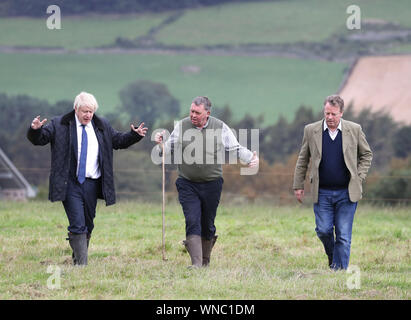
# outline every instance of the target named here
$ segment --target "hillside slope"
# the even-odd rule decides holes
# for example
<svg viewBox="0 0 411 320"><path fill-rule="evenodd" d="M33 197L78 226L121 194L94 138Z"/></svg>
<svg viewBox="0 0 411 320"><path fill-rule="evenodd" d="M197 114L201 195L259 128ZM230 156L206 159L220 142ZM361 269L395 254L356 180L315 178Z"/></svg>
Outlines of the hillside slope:
<svg viewBox="0 0 411 320"><path fill-rule="evenodd" d="M386 110L397 121L403 122L407 124L411 124L411 55L404 55L401 56L363 57L357 61L340 93L347 103L353 103L354 109L358 111L365 107L370 106L375 110Z"/></svg>

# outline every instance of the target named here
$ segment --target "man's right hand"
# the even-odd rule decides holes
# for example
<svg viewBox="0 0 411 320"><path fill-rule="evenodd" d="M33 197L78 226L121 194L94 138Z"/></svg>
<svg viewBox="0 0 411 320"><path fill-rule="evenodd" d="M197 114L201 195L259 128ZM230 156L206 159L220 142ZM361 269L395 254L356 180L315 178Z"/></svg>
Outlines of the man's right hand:
<svg viewBox="0 0 411 320"><path fill-rule="evenodd" d="M294 193L298 201L301 203L303 202L304 194L304 190L302 189L296 189L298 190L294 190Z"/></svg>
<svg viewBox="0 0 411 320"><path fill-rule="evenodd" d="M31 128L35 130L40 129L44 124L47 120L46 118L41 121L40 120L40 115L33 119L33 120L31 124Z"/></svg>
<svg viewBox="0 0 411 320"><path fill-rule="evenodd" d="M157 144L159 144L163 142L163 135L165 134L165 130L161 131L163 132L159 132L155 134L155 138L154 139Z"/></svg>

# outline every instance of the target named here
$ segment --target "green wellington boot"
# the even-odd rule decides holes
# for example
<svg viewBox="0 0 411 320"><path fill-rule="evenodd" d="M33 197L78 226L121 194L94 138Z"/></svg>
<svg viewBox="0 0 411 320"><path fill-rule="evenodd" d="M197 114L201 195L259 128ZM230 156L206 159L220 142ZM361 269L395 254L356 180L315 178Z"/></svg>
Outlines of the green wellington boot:
<svg viewBox="0 0 411 320"><path fill-rule="evenodd" d="M208 240L204 238L202 238L202 252L203 256L202 263L203 266L208 266L210 262L210 260L211 252L217 240L218 236L219 235L215 235L212 239Z"/></svg>
<svg viewBox="0 0 411 320"><path fill-rule="evenodd" d="M183 241L184 244L190 256L192 264L190 267L195 267L193 268L201 267L202 265L202 259L203 255L202 250L202 245L201 236L195 235L191 235L187 236L185 241Z"/></svg>

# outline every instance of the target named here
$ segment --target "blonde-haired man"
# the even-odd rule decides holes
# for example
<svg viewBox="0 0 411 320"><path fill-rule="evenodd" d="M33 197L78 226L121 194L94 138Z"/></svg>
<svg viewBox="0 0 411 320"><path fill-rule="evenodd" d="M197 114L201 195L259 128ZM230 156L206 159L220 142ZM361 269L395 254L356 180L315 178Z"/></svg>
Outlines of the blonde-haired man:
<svg viewBox="0 0 411 320"><path fill-rule="evenodd" d="M49 124L45 125L47 119L40 120L40 116L34 118L27 133L27 138L35 145L42 145L51 144L51 169L49 183L49 201L62 201L69 221L68 232L68 239L73 252L72 256L74 265L88 265L88 250L89 242L94 226L93 222L98 198L105 200L106 205L115 204L115 194L113 174L113 149L125 149L142 139L147 131L142 122L137 129L132 123L130 132L123 133L114 130L106 120L95 115L98 105L97 101L91 93L81 92L75 99L73 106L74 110L64 115L53 118Z"/></svg>
<svg viewBox="0 0 411 320"><path fill-rule="evenodd" d="M98 108L98 104L96 98L91 94L86 92L82 92L76 96L73 105L73 109L79 109L77 108L88 106L93 108L94 112L96 112Z"/></svg>

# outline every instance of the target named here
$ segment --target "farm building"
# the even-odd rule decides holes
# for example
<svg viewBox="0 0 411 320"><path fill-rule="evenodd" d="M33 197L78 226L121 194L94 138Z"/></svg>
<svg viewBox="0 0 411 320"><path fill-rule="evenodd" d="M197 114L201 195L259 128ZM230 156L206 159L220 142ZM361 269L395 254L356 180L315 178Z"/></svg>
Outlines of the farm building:
<svg viewBox="0 0 411 320"><path fill-rule="evenodd" d="M24 177L14 165L11 161L6 155L0 147L0 200L25 200L28 198L33 197L37 194Z"/></svg>

